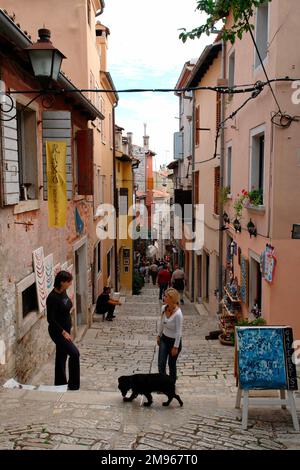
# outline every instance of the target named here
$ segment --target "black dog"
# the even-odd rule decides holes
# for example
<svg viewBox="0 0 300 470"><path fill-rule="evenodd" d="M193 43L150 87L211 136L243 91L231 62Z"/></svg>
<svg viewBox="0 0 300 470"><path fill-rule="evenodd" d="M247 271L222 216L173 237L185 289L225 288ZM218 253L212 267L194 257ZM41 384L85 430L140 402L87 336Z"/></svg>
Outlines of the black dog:
<svg viewBox="0 0 300 470"><path fill-rule="evenodd" d="M168 396L168 400L162 404L167 407L171 402L173 398L176 398L181 407L183 403L179 395L175 394L175 385L171 378L168 375L158 374L137 374L126 376L122 376L118 378L118 387L121 392L124 401L133 401L139 394L143 395L147 398L148 402L144 403L144 406L151 406L153 401L151 392L160 392ZM126 397L126 395L129 390L133 390L130 397Z"/></svg>

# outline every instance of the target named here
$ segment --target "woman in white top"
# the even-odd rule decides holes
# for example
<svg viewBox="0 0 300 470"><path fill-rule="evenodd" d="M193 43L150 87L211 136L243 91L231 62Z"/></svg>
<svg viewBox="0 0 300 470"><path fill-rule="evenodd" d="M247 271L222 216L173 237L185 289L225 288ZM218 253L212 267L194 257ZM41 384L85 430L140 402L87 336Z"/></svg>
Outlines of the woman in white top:
<svg viewBox="0 0 300 470"><path fill-rule="evenodd" d="M176 362L179 354L182 348L182 343L181 339L182 335L182 331L183 317L182 312L178 305L180 298L178 291L173 288L168 288L164 294L164 302L165 304L162 308L162 312L158 335L157 338L157 343L159 347L158 360L158 369L160 374L166 374L166 364L168 359L169 373L175 384L177 378L176 367Z"/></svg>

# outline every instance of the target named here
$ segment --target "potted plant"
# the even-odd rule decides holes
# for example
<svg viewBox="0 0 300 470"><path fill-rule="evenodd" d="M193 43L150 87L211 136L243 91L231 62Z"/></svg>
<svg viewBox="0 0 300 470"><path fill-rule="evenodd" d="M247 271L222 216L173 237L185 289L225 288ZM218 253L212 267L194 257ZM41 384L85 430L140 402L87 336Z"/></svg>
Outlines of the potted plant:
<svg viewBox="0 0 300 470"><path fill-rule="evenodd" d="M247 197L247 193L248 194L245 190L242 190L242 194L237 194L237 197L234 202L233 207L235 211L235 215L238 220L242 215L242 213L244 206L244 202Z"/></svg>
<svg viewBox="0 0 300 470"><path fill-rule="evenodd" d="M263 204L263 192L261 188L257 188L259 189L252 189L248 194L249 203L254 206L258 206Z"/></svg>
<svg viewBox="0 0 300 470"><path fill-rule="evenodd" d="M226 204L227 200L228 202L228 197L230 193L230 188L229 186L225 186L225 187L220 188L219 193L219 197L222 204Z"/></svg>

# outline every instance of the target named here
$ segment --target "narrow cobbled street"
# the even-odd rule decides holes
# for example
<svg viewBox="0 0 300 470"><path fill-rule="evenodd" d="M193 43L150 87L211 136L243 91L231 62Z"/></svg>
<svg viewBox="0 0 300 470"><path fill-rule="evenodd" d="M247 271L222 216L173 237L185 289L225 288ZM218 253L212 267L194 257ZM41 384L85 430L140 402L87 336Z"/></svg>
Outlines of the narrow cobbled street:
<svg viewBox="0 0 300 470"><path fill-rule="evenodd" d="M299 433L295 433L289 411L276 408L250 409L248 431L243 431L241 427L241 411L234 409L236 388L233 373L233 348L221 345L218 341L207 341L204 336L216 327L215 318L209 318L203 306L195 306L187 301L183 307L184 316L183 349L178 361L178 380L177 389L185 404L181 409L174 400L168 408L161 407L164 395L153 394L154 401L151 408L142 407L141 396L131 403L124 403L117 387L117 378L121 375L143 372L157 372L157 358L156 335L160 311L157 288L147 284L139 297L126 295L126 301L116 312L117 318L112 322L102 321L102 316L96 319L79 343L81 358L81 390L75 392L59 393L23 390L0 389L0 449L7 449L157 449L161 450L204 449L300 449ZM53 384L54 357L36 376L32 384Z"/></svg>

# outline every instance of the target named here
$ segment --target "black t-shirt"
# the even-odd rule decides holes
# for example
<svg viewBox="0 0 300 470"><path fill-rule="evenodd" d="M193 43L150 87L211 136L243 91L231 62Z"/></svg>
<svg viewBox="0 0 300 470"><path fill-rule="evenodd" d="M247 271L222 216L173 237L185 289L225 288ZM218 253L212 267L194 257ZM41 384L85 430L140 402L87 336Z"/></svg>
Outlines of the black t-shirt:
<svg viewBox="0 0 300 470"><path fill-rule="evenodd" d="M109 294L105 294L103 293L99 295L99 296L96 303L96 313L105 313L108 302L110 298Z"/></svg>
<svg viewBox="0 0 300 470"><path fill-rule="evenodd" d="M53 289L47 298L46 304L47 306L47 318L49 325L48 329L50 334L57 336L61 335L63 330L70 333L72 324L71 318L70 311L72 307L72 303L65 291L61 293L57 292Z"/></svg>

